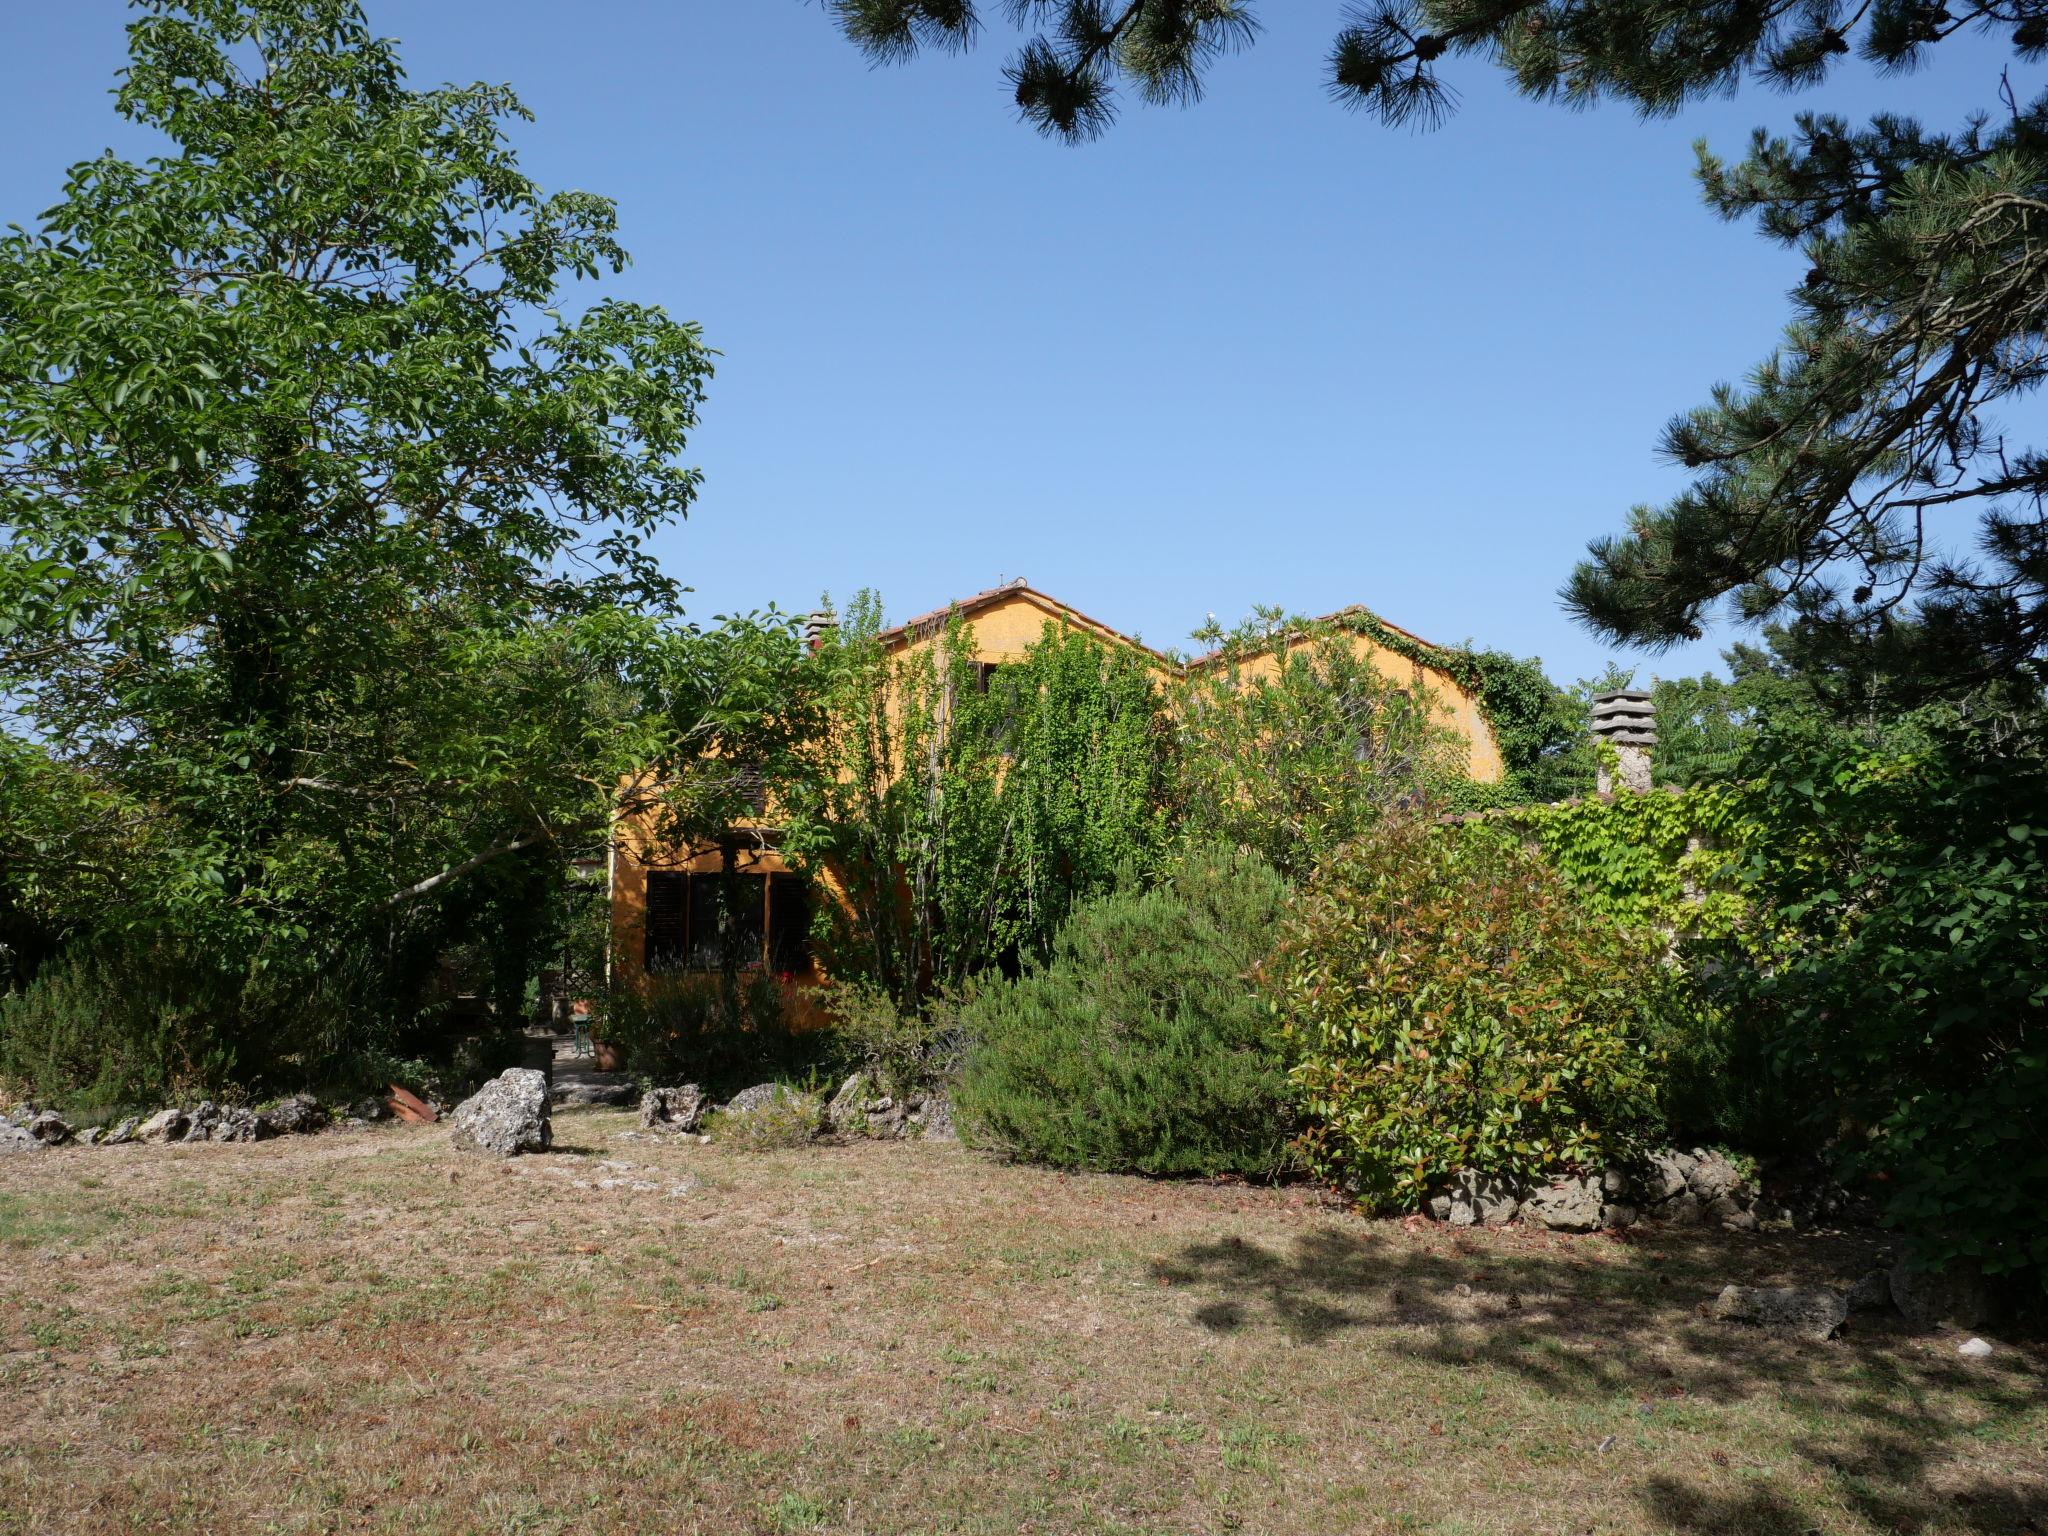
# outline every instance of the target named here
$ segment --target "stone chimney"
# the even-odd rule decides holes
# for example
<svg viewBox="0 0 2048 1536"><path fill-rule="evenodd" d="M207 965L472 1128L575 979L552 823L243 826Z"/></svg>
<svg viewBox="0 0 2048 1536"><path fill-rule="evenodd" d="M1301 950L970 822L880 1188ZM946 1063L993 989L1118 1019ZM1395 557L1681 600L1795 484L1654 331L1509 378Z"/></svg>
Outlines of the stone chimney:
<svg viewBox="0 0 2048 1536"><path fill-rule="evenodd" d="M806 649L814 653L821 648L827 636L835 632L837 627L836 615L828 609L814 611L807 616L803 625Z"/></svg>
<svg viewBox="0 0 2048 1536"><path fill-rule="evenodd" d="M1591 728L1595 739L1613 745L1618 761L1612 774L1604 762L1598 767L1597 788L1601 794L1612 793L1617 787L1645 793L1652 787L1652 755L1657 739L1654 705L1649 691L1623 690L1595 695L1592 705Z"/></svg>

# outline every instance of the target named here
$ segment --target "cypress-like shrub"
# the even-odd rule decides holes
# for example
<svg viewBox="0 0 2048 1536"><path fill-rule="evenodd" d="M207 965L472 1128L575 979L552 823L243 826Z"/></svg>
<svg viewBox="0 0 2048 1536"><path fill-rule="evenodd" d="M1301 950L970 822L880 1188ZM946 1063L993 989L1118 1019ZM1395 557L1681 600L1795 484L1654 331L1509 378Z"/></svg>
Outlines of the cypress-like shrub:
<svg viewBox="0 0 2048 1536"><path fill-rule="evenodd" d="M971 1143L1053 1166L1165 1175L1272 1174L1289 1160L1288 1092L1271 1007L1253 977L1277 930L1285 889L1272 867L1249 855L1203 850L1174 861L1164 882L1149 889L1132 884L1077 906L1055 937L1051 955L1010 984L989 985L967 1003L961 1019L970 1042L954 1103L963 1134Z"/></svg>
<svg viewBox="0 0 2048 1536"><path fill-rule="evenodd" d="M1276 963L1301 1110L1310 1123L1301 1143L1312 1169L1352 1190L1369 1209L1412 1207L1440 1180L1463 1168L1519 1179L1603 1166L1655 1125L1654 1065L1642 1036L1659 992L1653 957L1646 942L1582 905L1540 852L1512 833L1391 816L1326 860L1293 904L1286 941Z"/></svg>

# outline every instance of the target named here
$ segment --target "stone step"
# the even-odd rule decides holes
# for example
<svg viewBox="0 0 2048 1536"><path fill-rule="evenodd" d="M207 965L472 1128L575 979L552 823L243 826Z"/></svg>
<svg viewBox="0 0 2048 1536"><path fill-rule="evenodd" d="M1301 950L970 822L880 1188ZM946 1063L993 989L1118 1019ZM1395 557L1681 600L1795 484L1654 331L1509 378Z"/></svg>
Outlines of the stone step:
<svg viewBox="0 0 2048 1536"><path fill-rule="evenodd" d="M616 1106L637 1104L639 1097L639 1085L629 1074L599 1072L593 1069L563 1067L558 1064L555 1069L550 1092L551 1102L558 1106L582 1106L593 1105Z"/></svg>

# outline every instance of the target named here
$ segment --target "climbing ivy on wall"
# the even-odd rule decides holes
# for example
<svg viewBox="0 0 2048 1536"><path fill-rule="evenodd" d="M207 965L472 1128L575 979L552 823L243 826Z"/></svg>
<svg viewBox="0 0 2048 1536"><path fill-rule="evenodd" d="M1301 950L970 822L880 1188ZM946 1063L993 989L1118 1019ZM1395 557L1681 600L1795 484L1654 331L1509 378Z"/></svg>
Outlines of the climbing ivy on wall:
<svg viewBox="0 0 2048 1536"><path fill-rule="evenodd" d="M934 992L991 968L1042 955L1075 902L1113 887L1122 866L1144 863L1157 842L1165 740L1149 668L1138 654L1050 624L1019 660L990 670L977 661L972 627L955 615L927 645L893 656L881 641L882 610L871 594L860 594L816 654L827 718L801 779L781 794L790 809L786 848L801 868L829 877L842 897L821 912L831 969L885 987L900 1008L917 1010Z"/></svg>
<svg viewBox="0 0 2048 1536"><path fill-rule="evenodd" d="M1466 824L1481 831L1532 838L1575 892L1581 907L1625 929L1660 932L1673 938L1725 939L1740 930L1749 906L1734 877L1753 831L1734 790L1719 786L1682 792L1626 793L1521 807Z"/></svg>

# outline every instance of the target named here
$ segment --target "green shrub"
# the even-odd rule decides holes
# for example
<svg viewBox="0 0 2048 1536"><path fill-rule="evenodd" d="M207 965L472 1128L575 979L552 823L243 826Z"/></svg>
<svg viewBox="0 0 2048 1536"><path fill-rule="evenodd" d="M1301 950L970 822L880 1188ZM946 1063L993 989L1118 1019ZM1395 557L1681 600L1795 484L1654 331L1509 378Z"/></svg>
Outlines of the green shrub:
<svg viewBox="0 0 2048 1536"><path fill-rule="evenodd" d="M212 1027L215 1020L232 1017L232 995L224 995L217 978L196 972L176 956L158 949L130 950L109 946L74 952L45 966L25 988L0 994L0 1078L21 1086L41 1102L57 1104L90 1119L120 1110L157 1107L172 1098L219 1094L236 1068L234 1052Z"/></svg>
<svg viewBox="0 0 2048 1536"><path fill-rule="evenodd" d="M962 1009L969 1043L955 1102L963 1134L972 1143L1054 1166L1177 1175L1272 1174L1288 1161L1285 1068L1273 1035L1271 1008L1250 978L1278 922L1284 888L1271 867L1250 856L1205 852L1177 861L1164 885L1147 890L1131 885L1078 906L1056 937L1050 958L1009 984L989 984Z"/></svg>
<svg viewBox="0 0 2048 1536"><path fill-rule="evenodd" d="M1896 722L1881 741L1809 720L1768 724L1745 763L1744 812L1759 824L1745 874L1769 916L1774 951L1753 967L1734 956L1726 970L1729 1006L1754 1019L1772 1044L1770 1064L1781 1092L1804 1104L1808 1131L1835 1138L1837 1161L1878 1178L1888 1222L1905 1232L1923 1264L1966 1261L2048 1294L2048 1225L2038 1217L2038 1193L2048 1182L2048 760L2007 722L1971 722L1943 709Z"/></svg>
<svg viewBox="0 0 2048 1536"><path fill-rule="evenodd" d="M777 1084L761 1103L739 1110L728 1109L708 1116L703 1127L713 1140L746 1151L766 1151L807 1145L816 1138L824 1122L824 1103L816 1094Z"/></svg>
<svg viewBox="0 0 2048 1536"><path fill-rule="evenodd" d="M1655 1122L1651 1064L1640 1036L1657 981L1650 952L1616 925L1586 915L1542 855L1515 836L1484 826L1450 827L1391 817L1335 854L1295 897L1275 973L1281 989L1299 1106L1311 1123L1301 1142L1313 1170L1353 1191L1369 1208L1412 1207L1444 1176L1465 1167L1522 1179L1602 1163L1622 1153Z"/></svg>
<svg viewBox="0 0 2048 1536"><path fill-rule="evenodd" d="M830 1030L800 1030L789 987L771 973L759 972L729 981L719 975L650 976L642 988L619 986L604 1001L592 1026L598 1036L623 1048L626 1068L651 1087L697 1082L715 1097L766 1081L801 1078L835 1062L837 1046Z"/></svg>
<svg viewBox="0 0 2048 1536"><path fill-rule="evenodd" d="M956 988L931 997L923 1014L904 1014L884 987L866 983L849 983L834 988L827 1003L842 1054L885 1094L901 1097L948 1085L957 1074L962 1053L961 994Z"/></svg>

